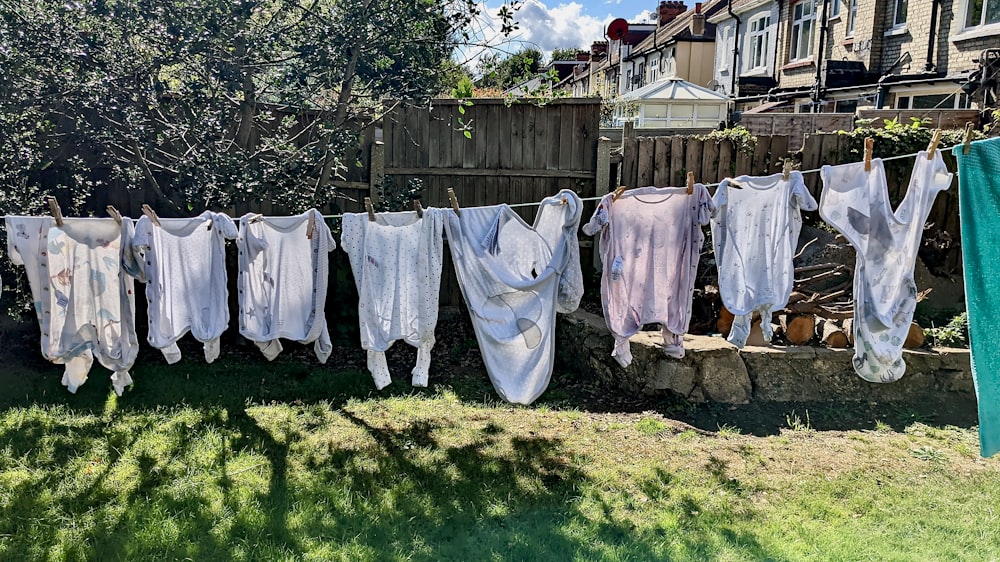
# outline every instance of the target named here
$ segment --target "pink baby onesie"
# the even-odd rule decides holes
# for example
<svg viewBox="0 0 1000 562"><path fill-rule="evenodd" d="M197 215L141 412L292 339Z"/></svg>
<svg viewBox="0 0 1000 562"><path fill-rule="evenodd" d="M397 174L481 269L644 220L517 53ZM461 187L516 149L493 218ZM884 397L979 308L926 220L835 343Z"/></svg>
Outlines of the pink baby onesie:
<svg viewBox="0 0 1000 562"><path fill-rule="evenodd" d="M684 358L683 337L689 326L695 276L704 237L702 226L707 224L716 206L703 184L695 184L693 194L687 195L685 187L673 188L644 187L626 191L614 202L610 194L603 198L592 218L583 228L584 234L593 235L600 231L600 254L603 264L601 291L605 319L616 340L612 356L625 368L633 361L628 340L646 323L661 323L665 353L671 357Z"/></svg>

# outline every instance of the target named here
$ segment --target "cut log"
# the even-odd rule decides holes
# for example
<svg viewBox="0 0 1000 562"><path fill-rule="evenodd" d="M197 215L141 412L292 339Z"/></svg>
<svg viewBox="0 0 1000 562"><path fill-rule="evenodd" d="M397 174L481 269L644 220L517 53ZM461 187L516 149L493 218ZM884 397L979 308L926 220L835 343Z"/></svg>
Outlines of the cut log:
<svg viewBox="0 0 1000 562"><path fill-rule="evenodd" d="M809 342L813 338L815 322L815 316L811 314L791 314L786 317L786 322L784 326L784 334L787 341L793 345L803 345Z"/></svg>
<svg viewBox="0 0 1000 562"><path fill-rule="evenodd" d="M848 338L842 327L837 322L830 320L821 320L818 325L817 332L822 342L831 348L842 349L848 347Z"/></svg>
<svg viewBox="0 0 1000 562"><path fill-rule="evenodd" d="M908 334L902 346L907 349L914 349L922 347L925 342L925 338L923 330L916 322L911 322Z"/></svg>
<svg viewBox="0 0 1000 562"><path fill-rule="evenodd" d="M719 332L724 338L729 336L734 320L734 315L724 306L722 306L720 311L719 318L716 324L716 326Z"/></svg>
<svg viewBox="0 0 1000 562"><path fill-rule="evenodd" d="M769 346L770 344L764 340L760 316L755 314L751 324L751 328L746 343L747 346L756 346L760 347L765 346Z"/></svg>
<svg viewBox="0 0 1000 562"><path fill-rule="evenodd" d="M853 347L855 343L853 324L854 321L852 316L852 318L843 320L842 329L847 337L849 345Z"/></svg>

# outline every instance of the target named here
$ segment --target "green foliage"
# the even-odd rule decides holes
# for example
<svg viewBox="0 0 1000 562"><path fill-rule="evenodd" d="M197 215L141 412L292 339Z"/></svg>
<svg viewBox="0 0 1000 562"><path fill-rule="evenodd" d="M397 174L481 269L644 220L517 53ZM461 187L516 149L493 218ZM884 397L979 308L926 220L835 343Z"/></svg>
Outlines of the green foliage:
<svg viewBox="0 0 1000 562"><path fill-rule="evenodd" d="M456 85L451 91L452 97L463 99L466 98L472 98L474 95L474 84L471 78L467 77L462 77Z"/></svg>
<svg viewBox="0 0 1000 562"><path fill-rule="evenodd" d="M956 347L963 347L967 346L968 338L968 317L967 312L963 312L956 316L946 325L942 327L934 327L924 329L925 337L931 340L933 346Z"/></svg>
<svg viewBox="0 0 1000 562"><path fill-rule="evenodd" d="M525 48L506 57L502 57L499 53L489 52L482 55L478 61L476 74L480 77L474 82L476 86L483 88L496 88L500 90L506 90L528 79L537 74L541 66L542 54L537 48Z"/></svg>
<svg viewBox="0 0 1000 562"><path fill-rule="evenodd" d="M857 120L855 130L837 132L848 137L852 140L845 154L841 155L845 161L857 161L864 157L864 139L870 137L874 142L874 156L881 158L911 154L926 149L932 138L934 130L927 127L926 122L913 117L908 125L895 119L883 121L884 127L872 127L872 120L861 119ZM964 129L942 130L939 148L946 148L962 143L965 135ZM973 131L973 141L985 137L980 131ZM906 162L905 166L912 167L912 162Z"/></svg>
<svg viewBox="0 0 1000 562"><path fill-rule="evenodd" d="M740 126L714 131L698 137L702 141L714 141L718 143L723 141L727 141L731 142L736 150L745 154L752 155L758 139L747 128Z"/></svg>
<svg viewBox="0 0 1000 562"><path fill-rule="evenodd" d="M578 53L583 52L579 49L575 48L563 48L561 49L554 49L551 54L550 61L575 61Z"/></svg>
<svg viewBox="0 0 1000 562"><path fill-rule="evenodd" d="M152 190L167 207L159 210L167 216L269 199L294 211L328 202L335 193L330 182L353 164L359 129L369 125L383 108L382 98L425 100L456 85L461 68L449 60L458 43L468 40L468 29L481 10L472 0L365 0L361 2L274 0L168 0L153 2L35 0L26 2L0 2L0 68L0 130L4 131L2 142L30 151L26 162L22 150L0 150L0 174L20 173L22 182L2 181L3 185L32 185L52 190L54 173L39 173L47 162L58 162L61 169L77 166L65 154L79 154L80 183L104 173L110 180ZM61 178L76 177L76 170L67 170Z"/></svg>
<svg viewBox="0 0 1000 562"><path fill-rule="evenodd" d="M639 102L635 100L623 100L620 96L616 95L609 98L602 98L600 112L600 127L616 127L615 118L622 115L629 116L638 114Z"/></svg>
<svg viewBox="0 0 1000 562"><path fill-rule="evenodd" d="M379 211L405 211L412 210L412 202L421 198L424 185L422 180L418 178L412 178L406 182L403 187L398 187L394 178L390 176L385 176L380 185L381 197L375 202Z"/></svg>

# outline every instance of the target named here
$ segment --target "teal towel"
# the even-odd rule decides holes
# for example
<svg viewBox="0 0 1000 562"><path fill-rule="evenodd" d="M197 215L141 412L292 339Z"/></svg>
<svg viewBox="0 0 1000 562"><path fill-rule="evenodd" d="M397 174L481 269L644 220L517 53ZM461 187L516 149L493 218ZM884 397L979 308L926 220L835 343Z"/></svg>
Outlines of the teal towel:
<svg viewBox="0 0 1000 562"><path fill-rule="evenodd" d="M959 196L966 303L968 313L973 375L978 399L979 427L982 456L987 457L1000 451L1000 334L995 321L1000 317L1000 252L997 248L997 242L1000 238L1000 137L971 143L969 154L964 154L962 145L955 147L953 152L957 159L959 175Z"/></svg>

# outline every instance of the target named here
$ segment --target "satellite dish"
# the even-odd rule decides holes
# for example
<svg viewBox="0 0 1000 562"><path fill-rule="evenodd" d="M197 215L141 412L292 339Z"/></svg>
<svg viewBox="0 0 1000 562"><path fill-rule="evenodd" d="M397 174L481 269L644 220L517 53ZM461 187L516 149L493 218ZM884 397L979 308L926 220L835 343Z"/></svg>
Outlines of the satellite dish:
<svg viewBox="0 0 1000 562"><path fill-rule="evenodd" d="M628 31L628 24L626 20L622 18L614 19L608 26L607 31L607 37L612 40L621 40Z"/></svg>
<svg viewBox="0 0 1000 562"><path fill-rule="evenodd" d="M707 85L708 88L714 90L718 89L721 85L718 81L713 79Z"/></svg>

